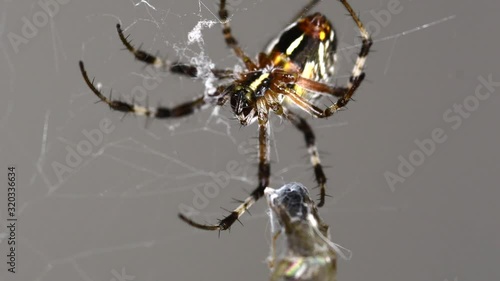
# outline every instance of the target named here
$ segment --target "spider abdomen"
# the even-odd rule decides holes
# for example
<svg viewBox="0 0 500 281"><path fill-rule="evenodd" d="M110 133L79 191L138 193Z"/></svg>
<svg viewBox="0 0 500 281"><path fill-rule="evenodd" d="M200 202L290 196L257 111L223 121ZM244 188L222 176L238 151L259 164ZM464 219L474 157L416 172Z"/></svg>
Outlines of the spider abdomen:
<svg viewBox="0 0 500 281"><path fill-rule="evenodd" d="M302 77L313 80L324 82L330 79L334 73L335 54L337 45L336 36L334 29L326 17L319 13L316 13L309 16L302 18L285 28L276 39L271 42L266 50L275 66L282 68L286 71L295 72L299 73Z"/></svg>

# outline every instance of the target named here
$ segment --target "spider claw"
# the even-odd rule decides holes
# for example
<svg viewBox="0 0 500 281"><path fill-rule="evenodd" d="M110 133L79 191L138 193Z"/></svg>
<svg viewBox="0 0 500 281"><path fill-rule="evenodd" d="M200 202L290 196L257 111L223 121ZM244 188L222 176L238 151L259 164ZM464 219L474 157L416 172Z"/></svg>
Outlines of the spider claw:
<svg viewBox="0 0 500 281"><path fill-rule="evenodd" d="M204 230L221 230L221 227L218 225L201 224L187 217L183 214L182 213L178 213L178 215L179 219L180 219L193 227Z"/></svg>
<svg viewBox="0 0 500 281"><path fill-rule="evenodd" d="M317 207L323 207L324 205L324 199L319 199L319 202L317 203Z"/></svg>

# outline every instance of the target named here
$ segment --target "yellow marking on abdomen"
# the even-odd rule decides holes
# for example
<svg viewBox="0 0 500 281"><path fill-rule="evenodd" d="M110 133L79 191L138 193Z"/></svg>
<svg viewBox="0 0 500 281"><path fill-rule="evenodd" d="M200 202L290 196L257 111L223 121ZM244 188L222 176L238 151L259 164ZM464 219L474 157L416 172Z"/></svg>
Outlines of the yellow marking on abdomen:
<svg viewBox="0 0 500 281"><path fill-rule="evenodd" d="M295 49L299 46L302 41L304 37L304 35L301 35L301 36L291 43L289 47L287 48L286 53L289 57L292 54Z"/></svg>

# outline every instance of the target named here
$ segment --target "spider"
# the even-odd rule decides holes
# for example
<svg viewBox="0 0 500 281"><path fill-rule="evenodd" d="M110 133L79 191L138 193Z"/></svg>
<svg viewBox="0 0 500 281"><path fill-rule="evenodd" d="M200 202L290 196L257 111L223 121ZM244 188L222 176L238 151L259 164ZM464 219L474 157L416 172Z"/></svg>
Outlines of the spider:
<svg viewBox="0 0 500 281"><path fill-rule="evenodd" d="M228 12L226 8L226 0L220 0L219 14L222 25L222 31L226 44L243 64L245 68L241 73L236 73L231 70L211 69L211 73L218 83L214 91L201 95L193 100L171 108L163 107L147 107L105 97L89 78L81 60L79 64L82 75L90 90L103 102L116 111L160 119L184 117L209 106L223 106L229 102L232 110L242 126L247 126L257 121L259 142L258 155L258 184L251 194L235 209L217 224L207 225L199 223L180 213L179 218L193 227L206 230L228 230L242 214L264 195L264 189L269 186L271 170L270 166L269 113L272 112L290 121L304 136L310 159L320 191L318 207L324 206L326 191L326 179L315 143L315 136L310 126L303 117L294 112L298 108L317 118L328 118L346 106L366 76L363 71L372 42L369 34L347 0L340 0L357 26L361 35L362 45L346 86L334 86L327 83L334 74L337 39L333 26L324 15L317 13L306 16L307 12L321 0L311 0L305 5L276 39L272 41L264 52L259 53L257 60L251 59L242 49L233 35L228 20ZM150 65L164 68L173 73L195 78L199 77L196 65L192 65L179 62L171 63L133 46L117 23L117 29L121 42L138 60ZM323 110L313 103L321 96L338 98L335 103Z"/></svg>

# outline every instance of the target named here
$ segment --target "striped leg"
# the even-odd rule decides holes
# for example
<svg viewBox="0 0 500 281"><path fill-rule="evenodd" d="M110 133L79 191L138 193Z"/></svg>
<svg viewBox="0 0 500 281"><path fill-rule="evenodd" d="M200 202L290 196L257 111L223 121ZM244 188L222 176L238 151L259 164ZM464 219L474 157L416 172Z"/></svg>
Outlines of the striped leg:
<svg viewBox="0 0 500 281"><path fill-rule="evenodd" d="M301 77L297 77L295 84L307 90L315 92L322 95L331 96L338 98L344 97L348 90L348 88L344 87L337 87L333 86L320 82L305 78Z"/></svg>
<svg viewBox="0 0 500 281"><path fill-rule="evenodd" d="M237 41L232 34L230 26L228 20L228 11L226 8L226 0L220 0L219 16L222 22L223 33L225 41L228 47L232 48L238 58L240 58L249 70L253 70L257 69L257 67L238 45Z"/></svg>
<svg viewBox="0 0 500 281"><path fill-rule="evenodd" d="M269 130L268 111L263 112L259 112L258 120L259 124L259 155L258 186L238 207L216 225L206 225L198 223L180 213L179 214L179 218L188 224L194 227L205 230L226 230L230 228L234 222L235 222L257 201L264 195L264 189L269 186L270 176L270 149ZM263 103L266 102L262 99L257 102Z"/></svg>
<svg viewBox="0 0 500 281"><path fill-rule="evenodd" d="M116 26L119 37L122 43L128 51L132 53L136 59L149 65L159 68L167 69L171 72L176 74L183 75L190 77L196 78L198 77L197 68L196 66L187 64L179 63L181 62L170 63L159 57L146 52L132 45L130 40L128 39L129 35L125 36L121 27L119 23ZM233 70L225 70L213 69L212 72L215 76L220 79L233 77Z"/></svg>
<svg viewBox="0 0 500 281"><path fill-rule="evenodd" d="M288 112L287 117L296 128L304 134L304 136L310 158L311 163L314 169L315 177L320 189L320 199L317 205L319 207L323 206L325 201L326 191L326 182L327 180L322 167L319 154L315 142L315 136L313 131L305 119L295 114Z"/></svg>
<svg viewBox="0 0 500 281"><path fill-rule="evenodd" d="M196 111L210 105L206 103L204 96L201 96L192 101L182 104L172 108L161 107L153 108L146 107L117 100L113 100L104 96L94 85L92 81L89 78L82 61L79 62L80 69L86 83L93 93L102 101L107 104L113 110L126 113L131 113L138 116L143 116L157 118L157 119L174 118L180 117L192 114Z"/></svg>
<svg viewBox="0 0 500 281"><path fill-rule="evenodd" d="M368 54L373 42L369 34L356 14L353 10L349 3L345 0L340 0L345 7L348 11L356 24L360 32L362 40L362 46L355 64L344 96L343 96L335 103L324 111L324 118L332 115L340 109L346 106L349 101L356 90L364 79L365 75L363 71L366 62L366 58Z"/></svg>

